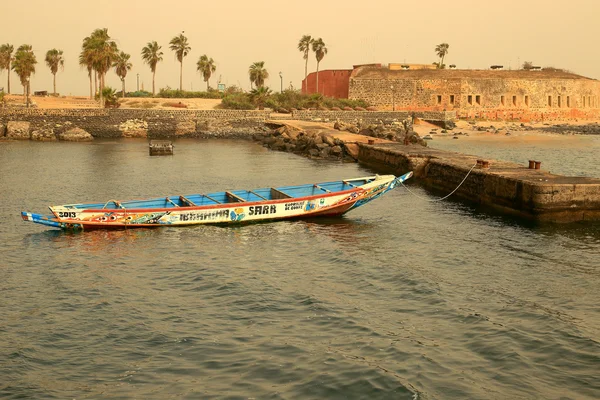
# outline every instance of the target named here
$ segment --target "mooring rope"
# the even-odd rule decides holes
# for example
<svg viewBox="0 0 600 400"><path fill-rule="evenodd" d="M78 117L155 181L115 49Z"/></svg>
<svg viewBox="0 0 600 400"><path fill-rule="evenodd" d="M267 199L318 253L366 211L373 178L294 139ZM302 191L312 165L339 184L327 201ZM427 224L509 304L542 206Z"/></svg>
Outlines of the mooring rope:
<svg viewBox="0 0 600 400"><path fill-rule="evenodd" d="M426 201L433 202L441 201L446 199L456 192L462 185L466 180L472 171L477 165L478 164L474 164L469 171L462 181L460 183L451 193L444 197L436 199L431 199L420 196L410 190L404 183L405 182L401 182L402 186L410 193L418 198L419 198Z"/></svg>

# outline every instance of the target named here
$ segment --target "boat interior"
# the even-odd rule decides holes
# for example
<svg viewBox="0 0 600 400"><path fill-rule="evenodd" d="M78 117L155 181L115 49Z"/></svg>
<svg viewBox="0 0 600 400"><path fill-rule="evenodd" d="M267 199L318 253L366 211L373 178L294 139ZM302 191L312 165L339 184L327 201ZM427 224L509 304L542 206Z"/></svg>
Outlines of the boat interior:
<svg viewBox="0 0 600 400"><path fill-rule="evenodd" d="M375 180L377 176L314 184L307 184L303 185L265 188L252 190L242 190L228 191L204 194L178 195L141 200L120 201L110 200L105 203L86 203L65 205L64 207L71 209L129 209L152 208L168 208L193 207L248 202L255 202L299 198L316 195L339 192L353 189Z"/></svg>

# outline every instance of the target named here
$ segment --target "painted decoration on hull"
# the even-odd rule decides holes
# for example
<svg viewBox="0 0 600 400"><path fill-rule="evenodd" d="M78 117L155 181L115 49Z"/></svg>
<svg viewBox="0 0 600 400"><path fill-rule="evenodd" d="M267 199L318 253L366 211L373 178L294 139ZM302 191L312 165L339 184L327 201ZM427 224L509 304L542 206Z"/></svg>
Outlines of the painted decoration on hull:
<svg viewBox="0 0 600 400"><path fill-rule="evenodd" d="M283 187L278 198L267 200L260 194L264 201L244 201L235 195L228 195L239 200L228 199L221 202L214 200L210 196L220 199L221 193L188 196L202 196L201 200L207 198L214 203L196 205L183 196L173 202L168 196L164 201L167 205L161 205L159 199L125 202L110 201L103 206L96 204L74 204L50 207L53 215L44 215L22 212L23 220L64 229L90 229L140 227L149 227L153 226L233 223L330 215L340 215L379 197L412 176L411 172L400 177L388 176L376 176L344 181L294 187ZM328 192L315 195L292 197L289 193L295 192L314 193L318 191ZM341 189L330 191L327 187L333 188L331 184L341 184ZM359 187L349 182L359 180L367 182ZM259 189L259 193L269 196L264 189ZM104 208L110 203L115 205L109 209ZM290 198L281 199L281 194ZM128 204L140 207L127 207Z"/></svg>

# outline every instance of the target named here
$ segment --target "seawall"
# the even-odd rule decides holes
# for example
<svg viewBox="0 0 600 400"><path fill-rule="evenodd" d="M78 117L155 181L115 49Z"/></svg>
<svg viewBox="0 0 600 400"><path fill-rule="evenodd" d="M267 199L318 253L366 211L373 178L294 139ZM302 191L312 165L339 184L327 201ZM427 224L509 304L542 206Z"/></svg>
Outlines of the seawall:
<svg viewBox="0 0 600 400"><path fill-rule="evenodd" d="M219 109L209 110L121 109L74 109L0 108L0 138L5 134L3 127L10 121L21 121L30 123L30 131L39 130L49 131L66 123L89 132L94 138L145 137L152 139L186 137L250 137L254 134L266 131L265 122L271 118L271 112L266 110L225 110ZM371 124L382 122L400 121L413 116L442 125L454 120L455 112L431 112L413 113L397 111L340 111L298 110L284 117L304 121L336 121Z"/></svg>
<svg viewBox="0 0 600 400"><path fill-rule="evenodd" d="M85 130L95 137L100 138L135 137L162 138L189 137L217 135L244 134L249 135L264 127L264 123L269 117L269 111L215 110L168 110L124 109L30 109L6 108L0 110L0 123L5 125L10 121L22 121L29 122L32 130L46 128L52 125L59 125L69 122L74 126Z"/></svg>
<svg viewBox="0 0 600 400"><path fill-rule="evenodd" d="M489 159L489 168L473 168L477 163L477 157L435 149L392 143L387 144L359 144L359 161L374 168L394 172L398 174L411 170L415 171L415 177L421 185L440 193L447 194L459 187L452 196L473 203L491 207L503 213L538 221L565 222L600 220L600 179L581 177L568 177L552 174L543 170L530 169L523 165ZM462 181L468 174L467 178L461 186Z"/></svg>

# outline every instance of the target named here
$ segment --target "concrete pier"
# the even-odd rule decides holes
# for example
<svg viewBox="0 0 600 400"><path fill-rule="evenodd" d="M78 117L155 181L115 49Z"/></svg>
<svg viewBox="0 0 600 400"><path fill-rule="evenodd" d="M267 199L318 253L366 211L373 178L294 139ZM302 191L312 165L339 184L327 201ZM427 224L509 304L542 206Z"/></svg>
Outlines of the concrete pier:
<svg viewBox="0 0 600 400"><path fill-rule="evenodd" d="M360 162L383 172L391 172L398 175L412 170L415 175L414 181L445 196L457 188L468 174L465 181L452 196L473 203L488 206L504 213L539 221L566 222L600 220L600 179L581 177L568 177L552 174L542 169L530 169L529 166L502 161L486 159L487 168L477 164L479 157L430 148L417 145L408 145L335 130L323 124L300 121L268 121L274 123L284 124L298 130L309 131L317 131L321 134L343 141L348 151L356 154L355 158Z"/></svg>
<svg viewBox="0 0 600 400"><path fill-rule="evenodd" d="M471 171L466 180L452 196L478 204L486 205L505 213L540 221L565 222L600 220L600 179L580 177L566 177L552 174L540 169L529 169L528 166L496 160L484 160L489 162L489 169L477 166L478 157L417 146L393 143L387 144L359 145L359 162L378 168L385 169L398 173L413 170L419 183L442 194L452 192Z"/></svg>

